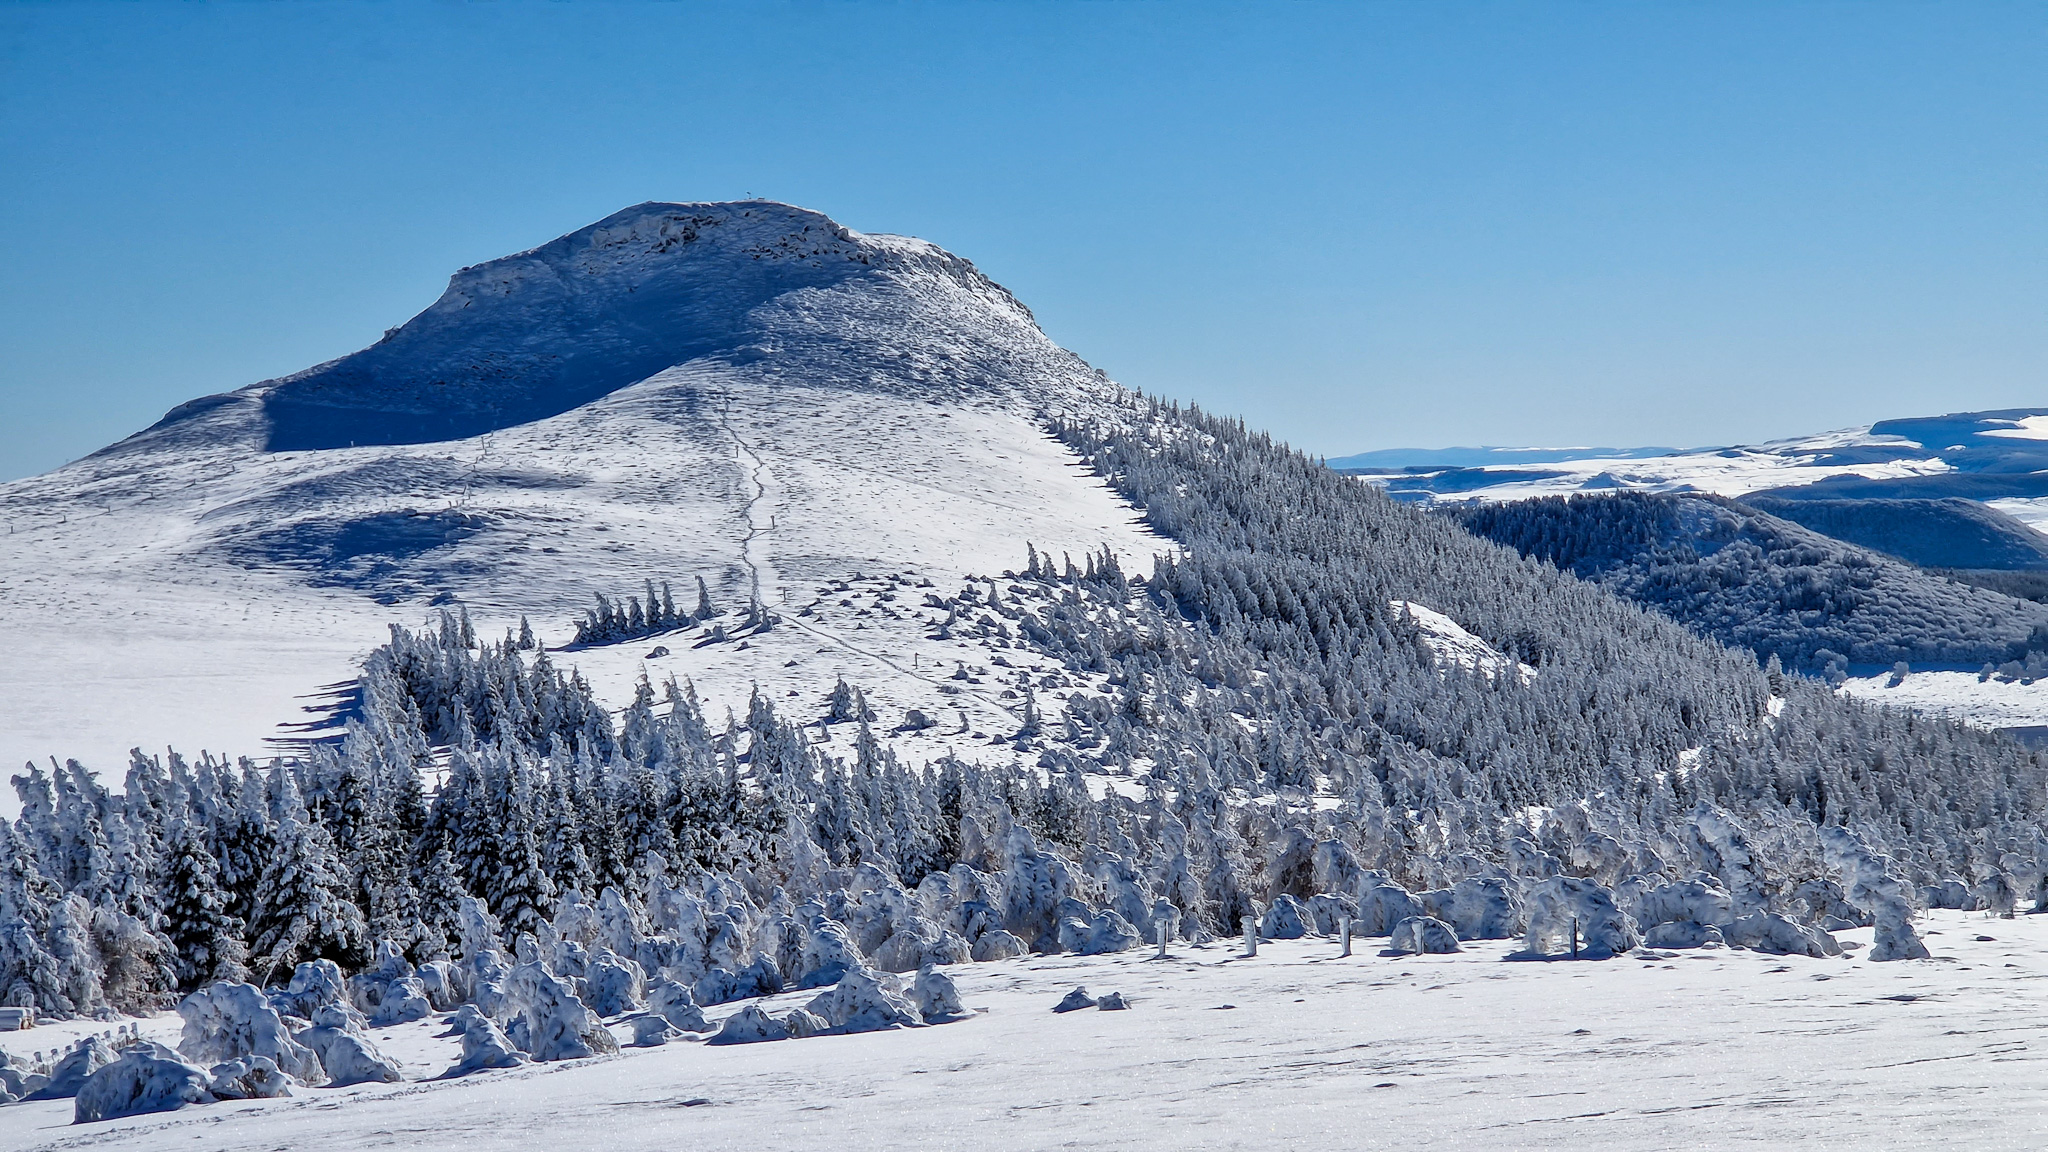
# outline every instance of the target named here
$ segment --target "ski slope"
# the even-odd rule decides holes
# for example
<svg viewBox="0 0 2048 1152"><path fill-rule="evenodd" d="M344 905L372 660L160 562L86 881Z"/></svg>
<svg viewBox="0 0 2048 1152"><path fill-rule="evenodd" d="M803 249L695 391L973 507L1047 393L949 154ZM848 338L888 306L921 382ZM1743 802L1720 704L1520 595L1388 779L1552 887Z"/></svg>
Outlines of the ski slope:
<svg viewBox="0 0 2048 1152"><path fill-rule="evenodd" d="M2048 971L2048 919L1934 911L1921 923L1933 959L1872 964L1855 957L1820 960L1727 949L1635 953L1609 962L1513 962L1511 942L1473 942L1459 955L1383 957L1362 941L1349 959L1329 939L1263 942L1256 959L1240 959L1238 942L1093 957L1049 956L951 968L972 1019L919 1029L725 1047L679 1042L611 1057L445 1081L298 1091L293 1099L225 1104L73 1127L69 1101L10 1106L0 1116L0 1152L63 1147L223 1150L417 1148L483 1152L602 1143L617 1152L665 1148L1204 1149L1291 1147L1497 1149L1779 1148L1793 1146L2030 1149L2048 1139L2048 1056L2032 1035L2033 1002ZM373 1034L417 1076L436 1076L458 1048L435 1019ZM1049 1011L1074 985L1129 998L1129 1012ZM50 1043L33 1031L0 1037L8 1049ZM160 1018L144 1030L168 1039L176 1019ZM1869 944L1867 929L1840 933L1845 944ZM780 1011L812 993L767 998ZM710 1010L714 1024L741 1004Z"/></svg>

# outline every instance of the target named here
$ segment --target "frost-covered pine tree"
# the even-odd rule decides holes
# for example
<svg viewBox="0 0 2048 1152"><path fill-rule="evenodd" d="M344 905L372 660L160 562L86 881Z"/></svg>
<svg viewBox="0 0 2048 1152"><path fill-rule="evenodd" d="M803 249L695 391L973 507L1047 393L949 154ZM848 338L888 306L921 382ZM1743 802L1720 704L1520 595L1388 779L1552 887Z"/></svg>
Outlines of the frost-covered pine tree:
<svg viewBox="0 0 2048 1152"><path fill-rule="evenodd" d="M246 947L240 938L241 923L228 913L228 896L220 881L219 867L195 826L181 819L172 828L157 887L162 904L162 931L172 945L176 986L186 992L216 981L238 981L246 978Z"/></svg>

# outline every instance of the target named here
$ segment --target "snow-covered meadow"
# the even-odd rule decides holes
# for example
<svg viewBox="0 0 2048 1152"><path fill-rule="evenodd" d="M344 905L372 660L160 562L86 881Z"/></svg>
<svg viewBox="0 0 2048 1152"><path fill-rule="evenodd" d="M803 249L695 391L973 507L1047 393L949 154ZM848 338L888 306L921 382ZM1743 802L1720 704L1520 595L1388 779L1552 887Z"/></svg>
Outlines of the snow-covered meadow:
<svg viewBox="0 0 2048 1152"><path fill-rule="evenodd" d="M729 1148L1574 1148L1857 1146L2028 1149L2048 1141L2048 1064L2032 1033L2048 969L2048 918L1933 911L1920 924L1934 958L1889 963L1779 956L1736 949L1642 951L1606 962L1512 961L1517 942L1468 942L1460 955L1385 957L1363 939L1348 959L1328 937L1266 942L1247 960L1239 941L1101 956L1037 956L950 969L972 1018L921 1028L733 1046L684 1043L445 1081L296 1090L290 1099L225 1103L74 1128L70 1100L12 1105L0 1114L0 1148L463 1148L467 1152L581 1145L597 1138L618 1152L685 1146ZM415 1077L438 1076L460 1050L439 1015L371 1035ZM1074 986L1127 997L1129 1012L1050 1011ZM25 1051L103 1024L0 1034L0 1050ZM144 1022L144 1033L173 1042L176 1016ZM815 993L787 993L764 1002L780 1013ZM1869 929L1838 932L1840 940L1868 945ZM712 1009L713 1023L745 1004Z"/></svg>

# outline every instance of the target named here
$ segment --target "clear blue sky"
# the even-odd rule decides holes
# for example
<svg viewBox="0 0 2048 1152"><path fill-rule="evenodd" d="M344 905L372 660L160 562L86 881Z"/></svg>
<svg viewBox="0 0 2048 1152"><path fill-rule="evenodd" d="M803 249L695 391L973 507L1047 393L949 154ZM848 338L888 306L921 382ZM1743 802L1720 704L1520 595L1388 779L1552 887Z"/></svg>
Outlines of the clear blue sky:
<svg viewBox="0 0 2048 1152"><path fill-rule="evenodd" d="M141 427L181 400L290 372L363 346L431 302L456 267L530 247L636 201L771 197L821 209L855 229L920 234L972 259L1031 305L1052 336L1126 383L1239 414L1314 452L1458 444L1702 444L1764 439L1894 416L2048 402L2048 6L2037 4L625 4L10 4L0 9L0 477L41 471Z"/></svg>

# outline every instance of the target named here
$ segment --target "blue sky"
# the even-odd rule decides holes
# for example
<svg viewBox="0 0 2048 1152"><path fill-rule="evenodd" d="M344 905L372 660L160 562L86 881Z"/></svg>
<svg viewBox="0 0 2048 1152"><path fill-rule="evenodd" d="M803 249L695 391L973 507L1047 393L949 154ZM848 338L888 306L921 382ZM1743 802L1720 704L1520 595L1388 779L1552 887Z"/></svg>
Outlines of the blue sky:
<svg viewBox="0 0 2048 1152"><path fill-rule="evenodd" d="M454 268L532 246L637 201L772 197L823 210L851 227L922 235L970 258L1028 302L1052 336L1127 384L1239 414L1313 452L1459 444L1703 444L1765 439L1895 416L2048 402L2048 6L2037 4L508 4L7 4L0 25L0 478L41 471L142 427L179 401L303 368L362 346L433 301Z"/></svg>

